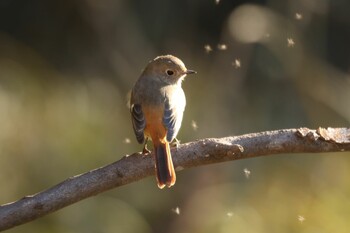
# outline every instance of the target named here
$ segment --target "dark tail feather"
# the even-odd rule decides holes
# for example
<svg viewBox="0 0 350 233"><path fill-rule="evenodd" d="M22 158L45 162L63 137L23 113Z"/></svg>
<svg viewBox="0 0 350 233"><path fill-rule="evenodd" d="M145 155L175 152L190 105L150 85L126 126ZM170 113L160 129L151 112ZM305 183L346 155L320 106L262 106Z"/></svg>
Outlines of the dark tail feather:
<svg viewBox="0 0 350 233"><path fill-rule="evenodd" d="M174 185L176 180L176 176L171 156L169 143L162 144L162 143L156 146L155 147L155 152L156 168L156 172L158 184L158 187L162 189L165 185L168 187L170 187Z"/></svg>

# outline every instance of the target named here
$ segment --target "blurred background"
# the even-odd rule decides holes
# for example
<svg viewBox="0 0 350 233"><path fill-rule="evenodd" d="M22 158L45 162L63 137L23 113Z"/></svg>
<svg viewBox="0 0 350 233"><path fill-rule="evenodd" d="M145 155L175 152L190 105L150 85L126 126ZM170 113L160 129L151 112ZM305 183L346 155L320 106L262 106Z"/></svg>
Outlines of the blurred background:
<svg viewBox="0 0 350 233"><path fill-rule="evenodd" d="M188 99L181 131L177 137L183 142L209 137L219 137L284 128L311 127L348 127L350 120L350 13L350 1L344 0L231 1L225 0L184 1L86 0L19 1L0 0L0 204L7 203L48 188L69 177L115 161L125 155L141 150L143 146L136 144L126 103L126 96L148 61L161 54L172 54L181 58L188 68L198 71L198 75L190 77L182 84ZM172 189L158 190L154 176L90 198L35 221L10 230L7 232L94 232L319 232L348 232L350 211L350 153L276 155L190 169L179 172L177 184Z"/></svg>

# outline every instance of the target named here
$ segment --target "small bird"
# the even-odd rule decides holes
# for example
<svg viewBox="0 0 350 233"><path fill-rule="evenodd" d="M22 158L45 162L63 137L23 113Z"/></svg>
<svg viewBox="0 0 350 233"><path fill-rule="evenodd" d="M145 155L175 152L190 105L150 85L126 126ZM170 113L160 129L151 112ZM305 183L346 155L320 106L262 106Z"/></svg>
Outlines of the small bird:
<svg viewBox="0 0 350 233"><path fill-rule="evenodd" d="M186 75L197 73L192 70L188 70L180 59L171 55L163 55L151 60L144 70L132 89L130 103L130 109L133 127L136 138L140 144L144 143L143 154L151 152L147 148L147 142L149 138L152 140L155 157L155 167L158 187L162 189L166 186L170 187L174 185L176 180L176 176L170 150L170 144L176 137L181 126L184 111L186 103L185 95L181 85Z"/></svg>

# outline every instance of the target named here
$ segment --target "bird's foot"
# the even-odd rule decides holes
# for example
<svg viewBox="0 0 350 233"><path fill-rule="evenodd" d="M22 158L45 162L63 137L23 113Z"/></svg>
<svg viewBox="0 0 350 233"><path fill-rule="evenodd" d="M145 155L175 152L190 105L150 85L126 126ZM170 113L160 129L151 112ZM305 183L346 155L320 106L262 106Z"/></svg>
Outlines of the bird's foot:
<svg viewBox="0 0 350 233"><path fill-rule="evenodd" d="M152 152L147 148L148 138L146 138L146 140L144 144L144 146L142 152L144 154L148 154Z"/></svg>
<svg viewBox="0 0 350 233"><path fill-rule="evenodd" d="M176 138L174 138L174 139L170 144L171 147L175 147L176 148L180 145L180 141Z"/></svg>
<svg viewBox="0 0 350 233"><path fill-rule="evenodd" d="M147 148L147 144L145 144L142 151L143 154L148 154L152 152Z"/></svg>

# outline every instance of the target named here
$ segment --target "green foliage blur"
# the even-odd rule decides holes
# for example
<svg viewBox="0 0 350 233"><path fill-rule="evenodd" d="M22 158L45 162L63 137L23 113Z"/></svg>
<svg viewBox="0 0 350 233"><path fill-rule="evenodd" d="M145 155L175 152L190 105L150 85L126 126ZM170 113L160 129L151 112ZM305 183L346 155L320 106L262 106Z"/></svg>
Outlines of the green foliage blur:
<svg viewBox="0 0 350 233"><path fill-rule="evenodd" d="M187 105L181 130L178 137L183 142L209 137L219 137L284 128L314 127L348 127L350 120L350 13L350 2L341 0L234 1L224 0L184 1L89 0L77 1L20 1L0 0L0 204L7 203L48 188L70 177L118 160L123 156L141 150L133 135L126 96L148 61L161 54L172 54L182 59L188 68L196 70L199 74L187 78L183 85L187 98ZM278 155L200 167L179 172L176 185L170 189L159 190L153 177L93 197L32 222L12 229L7 232L65 233L84 232L191 232L195 233L224 232L348 232L350 212L350 153Z"/></svg>

